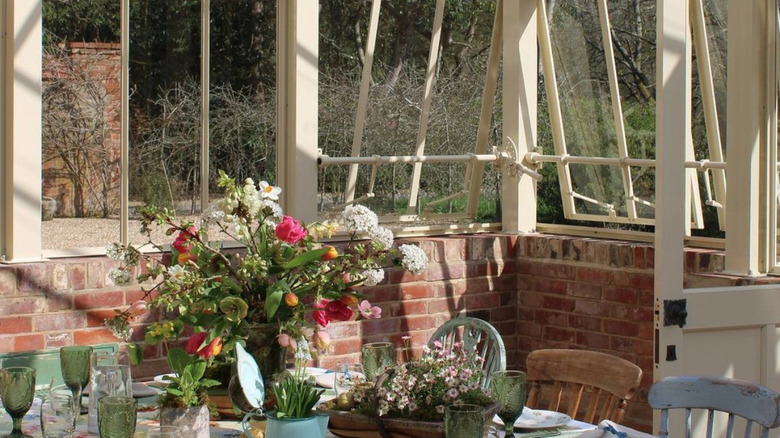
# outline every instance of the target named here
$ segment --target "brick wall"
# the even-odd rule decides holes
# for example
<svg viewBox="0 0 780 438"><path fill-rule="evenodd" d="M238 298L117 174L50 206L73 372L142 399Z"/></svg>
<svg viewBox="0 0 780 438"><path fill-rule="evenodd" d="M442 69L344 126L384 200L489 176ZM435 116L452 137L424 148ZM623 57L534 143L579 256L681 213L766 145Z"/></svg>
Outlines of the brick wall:
<svg viewBox="0 0 780 438"><path fill-rule="evenodd" d="M615 354L638 364L644 371L643 386L629 407L626 423L648 431L653 417L646 401L648 388L652 381L653 328L652 323L654 249L652 245L561 236L539 235L518 236L481 234L470 236L406 239L420 245L432 260L426 272L416 276L399 269L389 269L383 283L366 291L367 299L383 308L383 318L376 320L331 324L328 328L333 340L329 355L320 358L319 365L327 367L342 359L359 360L359 346L365 342L390 341L400 346L402 336L410 334L416 356L435 328L456 315L474 316L490 321L502 335L506 345L508 367L522 369L528 352L538 348L586 348ZM120 288L111 284L106 275L115 262L102 257L92 257L0 266L0 353L55 348L65 345L116 342L102 323L115 307L132 303L141 296L138 286ZM723 253L707 250L691 250L686 253L687 287L696 287L774 281L770 279L747 280L718 274L723 265ZM133 371L135 376L149 376L161 373L166 368L157 348L146 349L144 366ZM142 328L155 317L151 315L139 322L134 337L142 340Z"/></svg>

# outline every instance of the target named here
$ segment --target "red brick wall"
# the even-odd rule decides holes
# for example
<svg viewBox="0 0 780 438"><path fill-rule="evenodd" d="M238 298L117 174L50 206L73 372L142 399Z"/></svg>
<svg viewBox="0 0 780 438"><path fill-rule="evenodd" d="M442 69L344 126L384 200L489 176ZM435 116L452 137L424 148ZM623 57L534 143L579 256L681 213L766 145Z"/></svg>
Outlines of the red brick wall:
<svg viewBox="0 0 780 438"><path fill-rule="evenodd" d="M402 335L411 335L415 354L440 324L457 315L467 315L487 319L500 331L506 344L508 367L523 369L526 355L536 348L586 348L615 354L638 364L644 371L643 386L630 405L626 423L648 431L652 414L646 403L648 388L652 381L653 328L652 324L654 250L652 245L561 236L537 235L518 236L481 234L472 236L408 239L419 244L432 260L426 272L416 277L399 269L389 269L384 283L366 291L367 298L383 308L383 317L378 320L332 324L328 328L333 340L329 354L319 359L320 366L331 366L340 359L358 360L361 343L390 340L400 346ZM102 323L115 307L129 304L138 299L141 293L137 286L121 288L111 285L106 275L114 262L103 257L92 257L0 266L0 353L55 348L65 345L116 342ZM697 287L777 280L748 280L700 271L715 271L724 265L722 252L704 250L691 250L686 252L687 287ZM143 368L134 370L135 376L152 376L166 368L156 348L148 348ZM142 328L154 315L139 323L134 337L142 340Z"/></svg>

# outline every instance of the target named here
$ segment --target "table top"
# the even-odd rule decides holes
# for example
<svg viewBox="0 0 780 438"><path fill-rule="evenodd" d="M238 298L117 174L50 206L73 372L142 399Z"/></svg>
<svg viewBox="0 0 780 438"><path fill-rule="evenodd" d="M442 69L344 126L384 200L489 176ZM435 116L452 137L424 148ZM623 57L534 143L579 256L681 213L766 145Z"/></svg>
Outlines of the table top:
<svg viewBox="0 0 780 438"><path fill-rule="evenodd" d="M515 430L515 437L522 438L551 438L555 437L572 438L590 429L595 429L594 425L576 420L572 420L558 428L529 431ZM154 403L155 397L139 398L139 405L143 407L138 411L138 421L136 431L136 438L144 438L144 430L159 426L158 411ZM244 436L240 421L233 419L210 422L210 435L214 438L240 438ZM41 438L40 413L41 400L36 398L33 405L24 418L22 427L24 432L34 438ZM73 438L90 438L98 436L87 432L87 415L80 415ZM4 409L0 409L0 436L4 435L11 431L12 425L11 419ZM492 424L494 433L486 433L486 437L493 437L504 438L504 433L501 427L496 424ZM326 393L324 399L334 398L335 394ZM337 438L333 433L328 432L325 438Z"/></svg>

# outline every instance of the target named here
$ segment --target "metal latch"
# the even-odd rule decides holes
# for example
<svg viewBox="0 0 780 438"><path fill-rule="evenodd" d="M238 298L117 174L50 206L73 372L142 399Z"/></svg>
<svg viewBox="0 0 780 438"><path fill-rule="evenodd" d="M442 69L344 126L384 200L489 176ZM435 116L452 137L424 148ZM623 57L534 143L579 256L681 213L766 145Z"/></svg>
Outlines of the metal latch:
<svg viewBox="0 0 780 438"><path fill-rule="evenodd" d="M664 300L664 326L666 327L676 325L681 328L686 325L687 315L686 301L684 298L679 300Z"/></svg>

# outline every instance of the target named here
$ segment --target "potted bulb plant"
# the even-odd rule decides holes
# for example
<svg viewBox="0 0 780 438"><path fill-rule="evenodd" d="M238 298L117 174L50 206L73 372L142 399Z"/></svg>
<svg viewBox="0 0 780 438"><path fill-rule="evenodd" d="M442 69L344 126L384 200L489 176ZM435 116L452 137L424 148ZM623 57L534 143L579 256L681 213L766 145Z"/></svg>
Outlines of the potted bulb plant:
<svg viewBox="0 0 780 438"><path fill-rule="evenodd" d="M165 393L158 395L158 404L160 408L160 424L164 426L177 426L181 428L184 438L208 438L210 413L208 405L207 388L218 385L219 381L203 378L209 362L201 356L205 353L190 354L181 348L171 348L168 353L168 363L174 375L166 375L165 379L169 381ZM187 347L203 337L193 336ZM211 347L207 344L198 351L203 351Z"/></svg>

